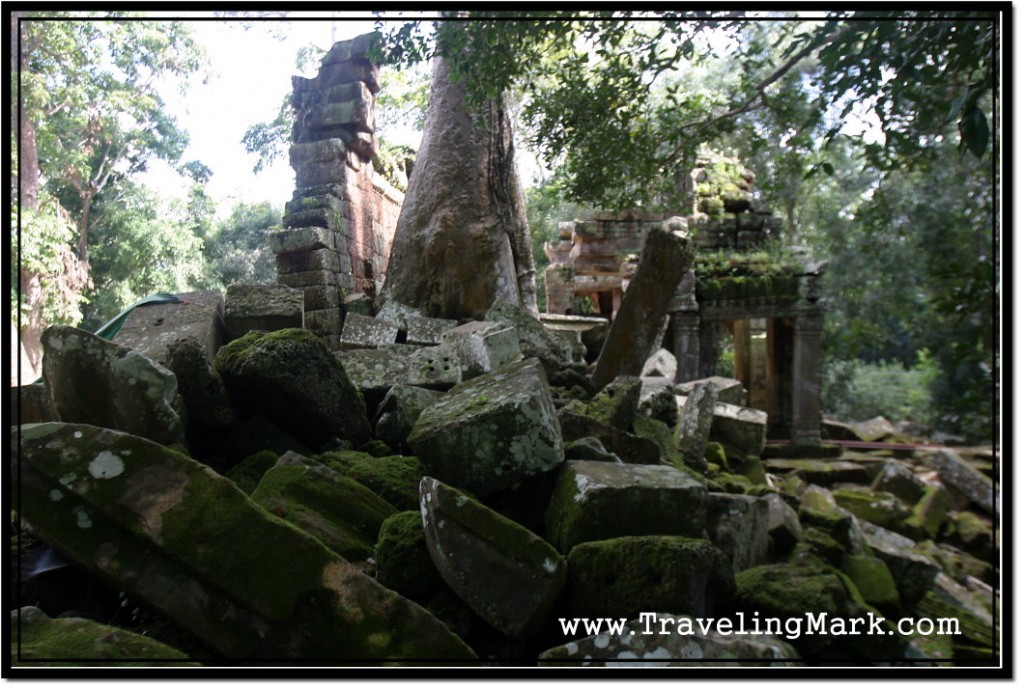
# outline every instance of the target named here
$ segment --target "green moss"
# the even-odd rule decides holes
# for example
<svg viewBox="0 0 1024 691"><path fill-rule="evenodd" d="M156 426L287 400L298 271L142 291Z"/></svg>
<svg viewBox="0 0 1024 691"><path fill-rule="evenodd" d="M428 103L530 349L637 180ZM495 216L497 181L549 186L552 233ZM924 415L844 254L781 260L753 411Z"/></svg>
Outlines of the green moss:
<svg viewBox="0 0 1024 691"><path fill-rule="evenodd" d="M199 664L188 661L186 654L164 644L141 635L81 618L49 618L41 611L33 607L25 607L12 617L11 657L13 666L45 665L50 666L92 665L113 666L194 666Z"/></svg>
<svg viewBox="0 0 1024 691"><path fill-rule="evenodd" d="M398 455L379 457L375 457L359 452L328 452L315 457L317 460L364 485L388 502L400 510L419 510L419 484L422 477L429 474L416 457Z"/></svg>
<svg viewBox="0 0 1024 691"><path fill-rule="evenodd" d="M382 585L422 603L428 600L444 587L444 583L433 562L428 550L422 523L422 517L420 511L405 511L393 515L383 522L374 552L374 558L377 568L377 579Z"/></svg>
<svg viewBox="0 0 1024 691"><path fill-rule="evenodd" d="M874 492L840 488L834 490L833 494L838 505L846 509L859 518L890 530L898 530L902 522L911 514L894 495L883 492Z"/></svg>
<svg viewBox="0 0 1024 691"><path fill-rule="evenodd" d="M721 468L728 467L727 455L724 446L718 442L709 442L705 448L705 461L709 464L713 464Z"/></svg>
<svg viewBox="0 0 1024 691"><path fill-rule="evenodd" d="M264 450L251 455L224 473L226 477L233 481L243 492L250 494L255 490L264 474L275 465L279 457L278 453L268 450Z"/></svg>
<svg viewBox="0 0 1024 691"><path fill-rule="evenodd" d="M277 465L266 473L251 498L272 513L283 518L316 537L334 551L349 560L361 560L371 556L382 522L398 510L360 483L314 461L310 461L310 465Z"/></svg>
<svg viewBox="0 0 1024 691"><path fill-rule="evenodd" d="M634 617L638 612L653 610L702 616L713 611L717 600L728 598L734 590L731 565L727 556L707 540L665 535L626 537L584 543L574 546L568 555L569 573L567 584L571 612L577 616L602 617Z"/></svg>
<svg viewBox="0 0 1024 691"><path fill-rule="evenodd" d="M814 526L804 526L802 533L802 538L812 553L821 559L833 565L839 565L845 555L845 551L842 545L833 538L829 533Z"/></svg>
<svg viewBox="0 0 1024 691"><path fill-rule="evenodd" d="M882 611L891 614L898 613L900 606L900 600L897 587L888 566L881 560L873 557L865 556L848 555L843 559L841 569L850 579L856 587L866 603L878 608Z"/></svg>
<svg viewBox="0 0 1024 691"><path fill-rule="evenodd" d="M811 566L797 566L789 564L769 564L751 568L736 574L736 603L746 611L758 611L761 616L795 617L806 619L807 613L823 612L838 615L846 610L847 590L840 579L832 572Z"/></svg>
<svg viewBox="0 0 1024 691"><path fill-rule="evenodd" d="M913 508L911 515L903 524L912 531L919 531L933 539L937 537L949 518L950 513L954 507L954 501L948 490L938 484L927 488L923 496Z"/></svg>

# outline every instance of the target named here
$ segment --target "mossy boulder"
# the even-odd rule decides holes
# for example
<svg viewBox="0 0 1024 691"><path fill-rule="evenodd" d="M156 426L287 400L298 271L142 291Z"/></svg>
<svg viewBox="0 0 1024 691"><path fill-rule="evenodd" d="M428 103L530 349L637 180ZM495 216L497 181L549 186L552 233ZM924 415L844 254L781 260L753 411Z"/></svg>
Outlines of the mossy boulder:
<svg viewBox="0 0 1024 691"><path fill-rule="evenodd" d="M515 485L526 478L555 468L565 460L561 433L543 369L535 358L510 365L457 386L421 413L408 440L409 445L432 476L443 482L450 483L480 497Z"/></svg>
<svg viewBox="0 0 1024 691"><path fill-rule="evenodd" d="M36 607L27 606L11 612L11 663L13 667L26 666L192 666L199 664L190 661L185 653L140 634L77 617L63 617L52 619Z"/></svg>
<svg viewBox="0 0 1024 691"><path fill-rule="evenodd" d="M227 479L187 457L142 438L88 426L51 423L13 429L21 472L18 499L21 515L43 539L130 595L164 613L216 652L231 659L401 660L473 658L468 647L421 607L383 587L308 534L260 507Z"/></svg>
<svg viewBox="0 0 1024 691"><path fill-rule="evenodd" d="M910 516L910 512L897 497L887 492L873 491L850 488L838 488L833 491L833 495L838 505L846 509L859 518L880 526L887 529L899 531L902 523Z"/></svg>
<svg viewBox="0 0 1024 691"><path fill-rule="evenodd" d="M906 643L901 641L899 647L893 645L895 641L884 627L880 633L872 629L869 622L883 619L875 612L870 612L847 585L848 579L841 573L822 565L784 563L758 566L736 574L737 591L734 601L738 611L752 614L756 612L762 619L777 617L783 620L799 620L803 627L802 634L793 640L793 644L804 655L831 655L841 652L877 650L879 654L888 647L889 654L901 657Z"/></svg>
<svg viewBox="0 0 1024 691"><path fill-rule="evenodd" d="M865 534L867 542L875 556L883 560L889 568L899 591L902 604L906 607L911 606L922 598L934 582L940 571L939 566L930 558L914 550L915 545L914 541L896 533L881 528L865 526Z"/></svg>
<svg viewBox="0 0 1024 691"><path fill-rule="evenodd" d="M517 640L527 640L549 623L552 610L562 591L566 576L566 561L550 544L526 529L495 512L463 493L426 476L421 483L421 509L428 550L443 579L455 593L492 627Z"/></svg>
<svg viewBox="0 0 1024 691"><path fill-rule="evenodd" d="M266 472L250 498L275 515L282 518L313 535L338 554L352 561L359 561L371 557L383 520L399 511L360 483L316 461L289 452L281 457L275 466Z"/></svg>
<svg viewBox="0 0 1024 691"><path fill-rule="evenodd" d="M909 532L912 537L917 531L933 539L938 536L947 522L955 505L952 495L942 485L934 485L927 488L923 496L913 508L911 516L904 523L905 529L898 532Z"/></svg>
<svg viewBox="0 0 1024 691"><path fill-rule="evenodd" d="M426 602L446 586L428 551L421 511L401 511L383 521L374 552L374 560L377 568L376 578L382 585L418 602Z"/></svg>
<svg viewBox="0 0 1024 691"><path fill-rule="evenodd" d="M569 575L567 585L569 608L572 615L582 617L634 617L645 611L669 611L674 613L704 616L714 612L716 603L725 601L731 596L735 588L730 560L723 552L706 540L672 536L633 536L577 544L568 554Z"/></svg>
<svg viewBox="0 0 1024 691"><path fill-rule="evenodd" d="M42 335L44 383L48 397L59 420L119 430L164 444L185 442L183 417L184 411L175 375L169 370L135 350L114 343L86 331L67 326L50 326Z"/></svg>
<svg viewBox="0 0 1024 691"><path fill-rule="evenodd" d="M269 450L264 450L251 455L227 471L224 476L232 480L245 494L250 494L255 490L264 474L276 464L280 454Z"/></svg>
<svg viewBox="0 0 1024 691"><path fill-rule="evenodd" d="M659 464L662 454L658 444L638 434L633 434L617 427L604 424L591 417L574 413L569 406L558 411L558 422L564 439L568 441L588 437L599 439L607 450L619 457L625 464Z"/></svg>
<svg viewBox="0 0 1024 691"><path fill-rule="evenodd" d="M215 367L221 376L233 402L241 409L262 415L308 446L317 448L335 436L359 444L370 438L370 426L362 397L350 381L342 365L321 340L311 332L300 329L285 329L269 333L253 332L222 347L215 358Z"/></svg>
<svg viewBox="0 0 1024 691"><path fill-rule="evenodd" d="M898 589L890 571L885 562L875 557L860 555L847 555L842 560L841 569L852 581L867 604L871 605L888 614L897 614L900 609L900 599Z"/></svg>
<svg viewBox="0 0 1024 691"><path fill-rule="evenodd" d="M385 396L376 413L375 435L395 449L404 451L408 450L406 440L423 410L435 402L442 396L442 392L415 386L399 385L391 388Z"/></svg>
<svg viewBox="0 0 1024 691"><path fill-rule="evenodd" d="M603 424L629 432L638 408L641 390L641 381L639 377L629 376L619 376L603 388L588 402L574 401L570 409L575 412L592 418Z"/></svg>
<svg viewBox="0 0 1024 691"><path fill-rule="evenodd" d="M561 472L545 517L546 533L549 541L565 554L578 543L635 535L677 535L693 537L703 537L707 491L706 487L686 473L670 466L616 464L597 461L570 461Z"/></svg>
<svg viewBox="0 0 1024 691"><path fill-rule="evenodd" d="M770 545L769 528L769 505L767 499L752 496L713 492L707 494L707 513L705 525L710 541L727 555L734 570L739 571L764 563L767 559Z"/></svg>
<svg viewBox="0 0 1024 691"><path fill-rule="evenodd" d="M416 510L419 506L419 485L421 478L428 473L417 458L408 456L390 455L376 457L365 453L354 451L342 451L340 452L329 452L315 456L317 460L364 485L399 510Z"/></svg>

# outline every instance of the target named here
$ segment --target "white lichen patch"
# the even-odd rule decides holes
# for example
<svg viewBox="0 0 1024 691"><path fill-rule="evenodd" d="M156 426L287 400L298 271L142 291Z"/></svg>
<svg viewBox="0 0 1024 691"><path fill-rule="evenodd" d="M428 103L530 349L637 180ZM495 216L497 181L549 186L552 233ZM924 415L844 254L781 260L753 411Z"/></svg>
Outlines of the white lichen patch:
<svg viewBox="0 0 1024 691"><path fill-rule="evenodd" d="M550 558L546 558L542 563L542 568L546 573L552 574L556 572L557 568L557 562Z"/></svg>
<svg viewBox="0 0 1024 691"><path fill-rule="evenodd" d="M66 474L59 479L59 483L66 487L68 487L77 480L77 475L73 472L71 472Z"/></svg>
<svg viewBox="0 0 1024 691"><path fill-rule="evenodd" d="M63 497L63 493L57 489L52 489L48 494L49 499L54 502L60 501Z"/></svg>
<svg viewBox="0 0 1024 691"><path fill-rule="evenodd" d="M76 431L72 434L74 438L79 439L83 437L83 433L80 431Z"/></svg>
<svg viewBox="0 0 1024 691"><path fill-rule="evenodd" d="M101 451L93 460L89 465L89 472L94 478L101 479L108 479L116 477L124 472L125 465L122 459L118 456L108 451Z"/></svg>
<svg viewBox="0 0 1024 691"><path fill-rule="evenodd" d="M85 510L78 508L75 513L77 526L82 529L88 529L92 527L92 522Z"/></svg>
<svg viewBox="0 0 1024 691"><path fill-rule="evenodd" d="M600 634L594 637L594 644L595 648L600 649L604 649L608 647L610 642L609 636L605 634Z"/></svg>
<svg viewBox="0 0 1024 691"><path fill-rule="evenodd" d="M579 647L577 643L571 642L566 644L565 649L567 655L570 656L576 655L579 651Z"/></svg>

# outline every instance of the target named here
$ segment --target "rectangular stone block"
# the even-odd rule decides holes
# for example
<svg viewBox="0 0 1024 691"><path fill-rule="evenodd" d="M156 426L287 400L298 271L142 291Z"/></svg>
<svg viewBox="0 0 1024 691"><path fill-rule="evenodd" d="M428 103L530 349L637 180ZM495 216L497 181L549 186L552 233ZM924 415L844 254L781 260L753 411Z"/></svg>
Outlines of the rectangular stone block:
<svg viewBox="0 0 1024 691"><path fill-rule="evenodd" d="M968 498L989 513L993 513L996 502L996 495L992 480L971 466L952 449L942 449L926 461L927 465L938 472L943 482Z"/></svg>
<svg viewBox="0 0 1024 691"><path fill-rule="evenodd" d="M279 285L252 285L236 284L228 287L224 310L224 319L229 341L239 338L252 330L271 332L287 328L303 328L304 300L302 290Z"/></svg>
<svg viewBox="0 0 1024 691"><path fill-rule="evenodd" d="M425 317L412 317L407 320L406 327L407 334L406 339L407 343L419 345L437 345L441 343L443 334L458 325L457 320L440 319Z"/></svg>
<svg viewBox="0 0 1024 691"><path fill-rule="evenodd" d="M461 488L479 497L518 485L522 480L555 468L564 461L562 438L543 368L538 359L531 359L474 379L454 388L421 413L407 442L433 477ZM452 370L459 370L453 360Z"/></svg>
<svg viewBox="0 0 1024 691"><path fill-rule="evenodd" d="M311 310L305 313L305 328L319 336L330 336L334 337L331 345L333 349L337 349L337 338L340 334L341 330L341 314L340 309Z"/></svg>
<svg viewBox="0 0 1024 691"><path fill-rule="evenodd" d="M762 497L712 492L707 494L707 516L705 525L710 541L731 558L734 572L739 572L766 562L768 557L769 543L769 505L766 499Z"/></svg>
<svg viewBox="0 0 1024 691"><path fill-rule="evenodd" d="M379 66L373 65L367 60L349 60L323 64L318 75L319 87L323 89L338 84L357 82L363 82L372 93L377 93L380 89Z"/></svg>
<svg viewBox="0 0 1024 691"><path fill-rule="evenodd" d="M718 403L726 403L741 407L747 405L747 391L739 380L718 376L706 377L677 384L676 389L680 395L686 396L694 388L706 382L711 383L718 390Z"/></svg>
<svg viewBox="0 0 1024 691"><path fill-rule="evenodd" d="M282 223L289 228L320 227L327 228L335 231L348 232L348 222L345 216L345 211L326 208L316 208L294 213L287 213L283 216Z"/></svg>
<svg viewBox="0 0 1024 691"><path fill-rule="evenodd" d="M323 91L322 101L326 103L360 102L369 104L373 104L373 96L370 92L365 83L359 81L335 85Z"/></svg>
<svg viewBox="0 0 1024 691"><path fill-rule="evenodd" d="M522 357L517 333L515 329L495 322L483 321L473 321L449 330L442 337L442 343L451 348L457 355L464 378L471 378L497 369Z"/></svg>
<svg viewBox="0 0 1024 691"><path fill-rule="evenodd" d="M451 350L443 346L416 349L412 352L402 352L396 348L342 351L337 354L350 380L361 390L385 390L400 384L433 388L448 388L462 381L458 360Z"/></svg>
<svg viewBox="0 0 1024 691"><path fill-rule="evenodd" d="M339 286L339 278L338 274L328 271L306 271L278 275L278 284L296 288L303 288L313 286L324 285Z"/></svg>
<svg viewBox="0 0 1024 691"><path fill-rule="evenodd" d="M279 275L315 271L325 271L335 273L341 271L341 266L338 251L329 249L321 249L302 252L285 253L276 255L277 270Z"/></svg>
<svg viewBox="0 0 1024 691"><path fill-rule="evenodd" d="M276 254L283 254L292 252L320 250L321 249L336 250L335 232L324 227L301 227L268 232L267 237L271 251Z"/></svg>
<svg viewBox="0 0 1024 691"><path fill-rule="evenodd" d="M308 210L325 208L339 211L343 210L346 205L339 192L339 195L331 194L319 194L295 197L286 203L285 208L286 213L297 213Z"/></svg>
<svg viewBox="0 0 1024 691"><path fill-rule="evenodd" d="M137 307L130 313L112 341L132 349L161 364L166 360L168 346L181 338L190 337L199 340L211 362L224 341L224 298L219 290L176 294L178 302L144 304Z"/></svg>
<svg viewBox="0 0 1024 691"><path fill-rule="evenodd" d="M760 410L723 403L717 403L711 427L710 441L719 441L728 450L741 456L751 455L760 456L766 444L767 413Z"/></svg>
<svg viewBox="0 0 1024 691"><path fill-rule="evenodd" d="M293 169L312 162L322 162L343 161L345 156L345 144L341 139L332 138L294 144L289 149L289 163Z"/></svg>
<svg viewBox="0 0 1024 691"><path fill-rule="evenodd" d="M336 309L340 307L342 303L341 292L338 286L332 285L318 285L316 286L307 286L300 289L302 293L304 302L305 309L311 310Z"/></svg>
<svg viewBox="0 0 1024 691"><path fill-rule="evenodd" d="M312 162L302 165L296 169L296 183L298 187L309 187L335 184L346 179L348 168L344 162Z"/></svg>
<svg viewBox="0 0 1024 691"><path fill-rule="evenodd" d="M579 543L629 536L669 534L703 538L706 512L707 491L705 486L685 472L667 465L636 465L611 463L603 461L568 461L561 472L545 518L547 539L564 555Z"/></svg>
<svg viewBox="0 0 1024 691"><path fill-rule="evenodd" d="M398 336L399 328L395 325L388 322L354 313L347 313L341 334L341 349L346 350L372 348L395 343Z"/></svg>
<svg viewBox="0 0 1024 691"><path fill-rule="evenodd" d="M312 131L325 130L342 126L351 126L360 131L371 133L375 130L374 114L372 104L366 101L354 100L314 106L308 113L304 124Z"/></svg>

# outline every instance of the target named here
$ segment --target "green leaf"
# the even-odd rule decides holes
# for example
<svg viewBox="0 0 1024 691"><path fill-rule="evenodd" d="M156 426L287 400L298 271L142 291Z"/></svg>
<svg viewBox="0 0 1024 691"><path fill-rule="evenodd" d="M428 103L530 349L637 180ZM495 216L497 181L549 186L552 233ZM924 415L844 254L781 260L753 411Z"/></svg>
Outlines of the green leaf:
<svg viewBox="0 0 1024 691"><path fill-rule="evenodd" d="M821 164L821 168L824 173L829 176L833 176L835 171L833 165L828 162L824 162Z"/></svg>
<svg viewBox="0 0 1024 691"><path fill-rule="evenodd" d="M959 125L961 136L961 146L965 146L976 157L980 159L987 150L990 136L987 118L978 107L972 107L962 118Z"/></svg>

